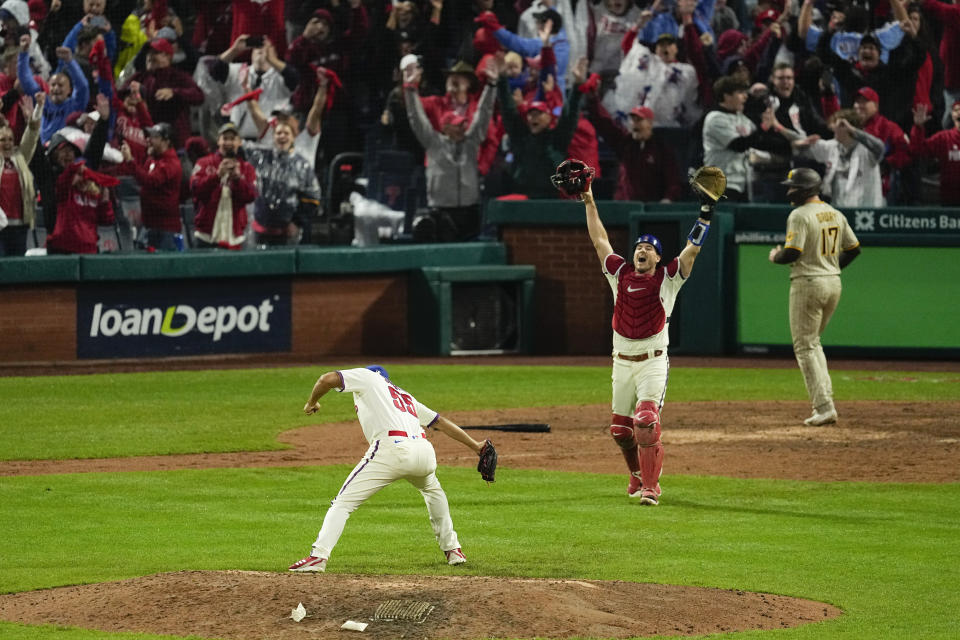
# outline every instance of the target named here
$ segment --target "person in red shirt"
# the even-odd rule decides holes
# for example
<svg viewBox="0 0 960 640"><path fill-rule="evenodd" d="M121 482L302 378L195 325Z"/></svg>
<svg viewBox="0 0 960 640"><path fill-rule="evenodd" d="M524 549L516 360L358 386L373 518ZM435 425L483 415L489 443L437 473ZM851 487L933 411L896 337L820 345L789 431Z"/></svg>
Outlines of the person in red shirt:
<svg viewBox="0 0 960 640"><path fill-rule="evenodd" d="M113 100L114 110L117 115L114 127L114 137L113 144L119 149L124 143L128 144L135 160L140 161L144 158L147 152L147 138L144 130L153 126L154 122L145 102L142 98L140 92L140 86L138 82L131 82L129 86L119 90Z"/></svg>
<svg viewBox="0 0 960 640"><path fill-rule="evenodd" d="M922 5L923 10L930 16L932 22L942 26L942 36L940 42L940 57L944 65L943 95L945 105L951 105L960 98L960 4L952 4L935 0L923 0ZM945 130L951 126L951 113L946 111L943 118L942 126Z"/></svg>
<svg viewBox="0 0 960 640"><path fill-rule="evenodd" d="M369 18L366 10L359 0L349 0L349 8L340 9L349 13L349 26L340 34L336 33L336 25L333 14L325 9L317 9L312 15L301 35L294 40L287 52L287 61L298 71L301 81L291 98L291 102L297 111L304 113L309 111L318 85L317 74L317 66L332 70L347 86L351 84L350 59L364 41L369 30Z"/></svg>
<svg viewBox="0 0 960 640"><path fill-rule="evenodd" d="M956 100L948 111L953 123L953 128L941 131L927 139L924 125L931 119L927 105L917 104L914 109L914 125L911 130L910 149L918 157L926 156L936 158L940 164L940 204L946 206L960 206L960 100Z"/></svg>
<svg viewBox="0 0 960 640"><path fill-rule="evenodd" d="M130 88L133 82L140 83L140 91L155 122L165 122L171 125L173 133L173 141L175 149L181 149L190 133L190 107L202 104L204 100L204 94L189 74L172 66L173 48L169 41L163 38L155 38L146 45L149 49L146 56L146 70L136 73L122 87Z"/></svg>
<svg viewBox="0 0 960 640"><path fill-rule="evenodd" d="M136 162L130 146L126 141L121 148L124 161L121 170L133 176L141 188L140 195L143 227L139 230L136 242L138 248L171 251L179 250L175 236L181 232L181 222L179 208L179 192L182 168L176 152L172 147L171 139L172 131L168 123L159 123L145 130L148 137L147 155L143 161Z"/></svg>
<svg viewBox="0 0 960 640"><path fill-rule="evenodd" d="M254 201L257 196L255 168L237 155L243 143L235 124L228 122L220 127L218 134L217 151L198 160L194 168L190 183L196 212L194 235L199 248L224 248L237 250L243 248L247 223L246 205Z"/></svg>
<svg viewBox="0 0 960 640"><path fill-rule="evenodd" d="M914 175L909 171L912 161L908 139L899 125L879 113L879 94L871 87L861 87L855 95L854 108L863 123L863 130L883 141L885 146L885 154L881 167L884 197L888 197L890 204L909 204L917 192L920 185L916 184L919 174Z"/></svg>
<svg viewBox="0 0 960 640"><path fill-rule="evenodd" d="M115 223L114 214L107 189L118 184L118 179L87 168L83 160L70 163L56 181L57 212L56 225L52 234L48 236L46 246L47 254L95 254L98 250L98 225L111 225Z"/></svg>
<svg viewBox="0 0 960 640"><path fill-rule="evenodd" d="M649 107L639 106L632 109L628 116L628 125L626 129L618 125L594 96L587 104L598 132L611 147L620 162L618 181L614 197L615 200L630 200L650 202L670 202L679 200L682 195L681 174L675 153L663 140L655 135L653 127L654 113Z"/></svg>

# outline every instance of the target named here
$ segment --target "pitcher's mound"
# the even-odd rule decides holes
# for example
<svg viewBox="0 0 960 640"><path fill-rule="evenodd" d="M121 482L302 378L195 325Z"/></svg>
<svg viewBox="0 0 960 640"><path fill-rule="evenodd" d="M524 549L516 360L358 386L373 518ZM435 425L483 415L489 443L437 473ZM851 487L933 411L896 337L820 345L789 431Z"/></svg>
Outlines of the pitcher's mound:
<svg viewBox="0 0 960 640"><path fill-rule="evenodd" d="M275 573L238 571L182 571L113 582L19 593L0 596L0 619L25 623L67 625L99 630L213 637L231 640L280 640L307 638L346 638L340 628L348 619L369 625L360 637L395 640L400 638L473 640L487 637L540 638L598 637L609 638L662 635L694 635L755 629L776 629L823 621L841 615L841 610L823 603L776 595L729 590L611 581L497 578L466 576L397 576ZM308 615L298 623L289 616L301 601Z"/></svg>

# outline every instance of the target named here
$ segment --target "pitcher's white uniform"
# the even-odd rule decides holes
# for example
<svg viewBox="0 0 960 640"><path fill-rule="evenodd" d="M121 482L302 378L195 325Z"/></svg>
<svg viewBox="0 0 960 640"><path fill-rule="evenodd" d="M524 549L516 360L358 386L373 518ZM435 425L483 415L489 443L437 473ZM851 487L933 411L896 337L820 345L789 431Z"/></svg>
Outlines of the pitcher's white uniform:
<svg viewBox="0 0 960 640"><path fill-rule="evenodd" d="M377 373L365 368L337 371L342 382L337 391L353 392L357 415L369 447L360 463L354 468L331 503L318 536L312 547L314 557L328 558L342 533L349 515L378 491L398 479L405 479L420 491L424 498L435 537L442 551L458 549L460 545L451 520L447 498L435 474L437 464L434 450L423 431L437 420L438 414Z"/></svg>

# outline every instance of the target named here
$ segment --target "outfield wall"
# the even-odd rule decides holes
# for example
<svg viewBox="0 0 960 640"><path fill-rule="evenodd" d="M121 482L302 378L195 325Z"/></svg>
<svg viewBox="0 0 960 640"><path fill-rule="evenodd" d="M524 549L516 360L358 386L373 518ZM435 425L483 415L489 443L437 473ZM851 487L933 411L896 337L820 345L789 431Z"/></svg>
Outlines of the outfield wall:
<svg viewBox="0 0 960 640"><path fill-rule="evenodd" d="M582 204L570 201L507 201L489 203L486 221L498 228L499 241L441 245L388 245L374 248L314 247L261 251L0 258L0 362L9 363L250 353L287 353L299 358L347 355L449 355L459 348L450 331L487 321L496 325L492 331L513 335L506 351L544 355L600 355L610 352L612 295L586 231ZM844 275L845 296L823 340L831 352L855 356L960 358L960 209L878 209L846 212L864 247L864 253ZM783 240L788 207L723 205L718 209L708 242L679 298L670 323L672 354L790 353L787 319L788 269L765 260L768 248ZM669 258L679 251L697 214L694 203L657 204L602 202L598 205L615 251L626 252L639 232L657 234ZM487 300L502 310L483 316ZM481 298L463 296L475 289Z"/></svg>

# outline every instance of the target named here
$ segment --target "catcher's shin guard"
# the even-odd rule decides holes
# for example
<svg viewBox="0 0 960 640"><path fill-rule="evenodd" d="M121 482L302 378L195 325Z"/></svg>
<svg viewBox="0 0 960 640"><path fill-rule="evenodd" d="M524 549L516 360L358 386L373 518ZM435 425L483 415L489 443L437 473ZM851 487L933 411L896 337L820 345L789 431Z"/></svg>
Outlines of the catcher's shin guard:
<svg viewBox="0 0 960 640"><path fill-rule="evenodd" d="M659 492L659 478L662 472L664 451L660 438L661 434L661 428L657 403L650 401L640 402L634 419L635 427L635 437L638 443L641 478L645 489L651 489Z"/></svg>
<svg viewBox="0 0 960 640"><path fill-rule="evenodd" d="M640 461L635 433L633 425L633 420L629 417L616 414L612 414L610 431L615 441L621 449L628 468L631 473L640 471Z"/></svg>

